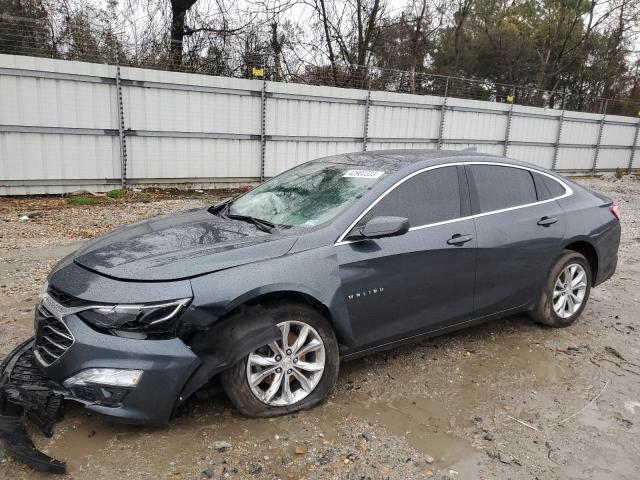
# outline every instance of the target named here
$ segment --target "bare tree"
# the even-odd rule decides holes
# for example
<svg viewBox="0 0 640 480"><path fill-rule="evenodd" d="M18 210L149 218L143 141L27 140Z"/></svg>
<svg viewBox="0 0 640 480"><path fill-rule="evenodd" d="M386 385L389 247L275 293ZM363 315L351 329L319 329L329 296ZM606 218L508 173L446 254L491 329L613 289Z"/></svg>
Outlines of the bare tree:
<svg viewBox="0 0 640 480"><path fill-rule="evenodd" d="M337 2L328 2L324 0L315 0L306 4L315 10L319 25L322 31L327 55L330 64L334 84L341 84L353 82L360 86L368 73L366 68L370 63L373 53L375 40L380 32L384 9L386 4L383 0L344 0ZM341 70L341 65L345 66L349 73L349 77L339 82L338 75Z"/></svg>
<svg viewBox="0 0 640 480"><path fill-rule="evenodd" d="M325 0L319 0L316 4L316 8L320 16L320 20L322 23L323 28L328 51L329 59L331 66L332 73L333 79L334 84L337 84L337 65L336 58L333 47L330 23L329 17L327 13L326 5Z"/></svg>
<svg viewBox="0 0 640 480"><path fill-rule="evenodd" d="M187 12L198 0L170 0L171 4L170 47L170 57L173 65L178 66L182 64L183 48L183 43L185 35L185 21Z"/></svg>
<svg viewBox="0 0 640 480"><path fill-rule="evenodd" d="M278 24L275 20L271 24L271 44L270 44L274 59L273 80L278 81L282 81L283 77L282 66L282 51L285 39L284 35L278 35Z"/></svg>

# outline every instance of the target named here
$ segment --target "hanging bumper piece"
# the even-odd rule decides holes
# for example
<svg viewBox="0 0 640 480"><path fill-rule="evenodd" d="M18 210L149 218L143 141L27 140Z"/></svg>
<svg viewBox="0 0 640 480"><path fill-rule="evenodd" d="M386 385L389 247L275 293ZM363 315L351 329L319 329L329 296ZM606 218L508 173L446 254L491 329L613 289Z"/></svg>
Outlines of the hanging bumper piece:
<svg viewBox="0 0 640 480"><path fill-rule="evenodd" d="M0 438L9 454L17 461L39 471L61 474L66 472L66 464L38 451L28 435L23 422L26 417L37 425L46 437L52 436L53 425L62 418L62 401L64 397L64 388L42 374L35 362L32 350L34 341L32 337L12 351L0 365Z"/></svg>

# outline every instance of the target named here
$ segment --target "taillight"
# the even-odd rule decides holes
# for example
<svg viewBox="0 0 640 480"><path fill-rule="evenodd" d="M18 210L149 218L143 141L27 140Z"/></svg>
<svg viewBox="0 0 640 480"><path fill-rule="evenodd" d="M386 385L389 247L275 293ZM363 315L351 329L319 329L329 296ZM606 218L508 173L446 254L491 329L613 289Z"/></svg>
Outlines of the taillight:
<svg viewBox="0 0 640 480"><path fill-rule="evenodd" d="M613 216L619 221L621 220L621 215L619 207L617 204L613 204L609 206L609 209Z"/></svg>

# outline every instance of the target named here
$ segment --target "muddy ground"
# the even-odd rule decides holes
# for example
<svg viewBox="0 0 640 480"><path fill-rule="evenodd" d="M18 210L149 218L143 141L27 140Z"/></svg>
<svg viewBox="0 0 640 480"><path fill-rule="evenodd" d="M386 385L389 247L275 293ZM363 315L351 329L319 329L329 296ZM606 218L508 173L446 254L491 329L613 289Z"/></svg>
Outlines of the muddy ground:
<svg viewBox="0 0 640 480"><path fill-rule="evenodd" d="M282 418L258 420L240 417L221 393L193 401L191 411L161 429L118 425L71 404L49 440L34 431L34 440L45 452L68 461L70 479L132 478L381 479L447 478L477 479L640 479L640 182L628 178L621 181L580 180L617 200L623 213L623 239L618 270L614 278L595 290L578 324L563 330L540 328L521 315L343 364L338 383L328 402L312 410ZM0 355L31 335L33 307L45 276L56 261L90 237L135 220L211 202L215 196L206 192L180 199L177 195L107 199L94 206L69 206L61 198L0 199ZM0 478L44 478L3 456L0 450Z"/></svg>

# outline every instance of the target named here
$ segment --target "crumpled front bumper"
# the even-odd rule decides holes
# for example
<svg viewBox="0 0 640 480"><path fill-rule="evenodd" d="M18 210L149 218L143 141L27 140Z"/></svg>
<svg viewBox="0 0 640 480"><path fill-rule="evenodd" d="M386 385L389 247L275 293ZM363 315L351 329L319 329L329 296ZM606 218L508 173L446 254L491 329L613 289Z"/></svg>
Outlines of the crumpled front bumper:
<svg viewBox="0 0 640 480"><path fill-rule="evenodd" d="M46 436L51 436L53 423L61 417L62 401L66 392L59 385L48 378L35 365L32 348L35 340L29 339L12 351L0 365L0 440L3 440L9 453L18 460L36 470L54 473L65 473L65 464L46 455L36 449L20 419L23 412L42 429Z"/></svg>
<svg viewBox="0 0 640 480"><path fill-rule="evenodd" d="M68 378L85 369L98 368L141 370L143 375L136 386L114 402L104 402L100 387L90 388L75 388L66 391L65 399L73 400L84 404L86 408L124 422L155 425L168 422L173 412L176 402L185 383L200 363L200 359L179 339L157 340L144 340L124 338L95 331L76 315L71 315L64 318L64 322L74 338L74 342L60 358L49 366L39 365L41 371L60 385Z"/></svg>
<svg viewBox="0 0 640 480"><path fill-rule="evenodd" d="M35 362L33 351L34 338L31 338L12 351L0 365L0 398L19 407L23 408L32 421L37 424L46 435L50 436L53 423L58 420L63 400L68 393L64 388L41 372Z"/></svg>
<svg viewBox="0 0 640 480"><path fill-rule="evenodd" d="M75 315L64 318L64 323L73 335L73 344L53 363L44 366L36 357L34 347L38 337L31 338L13 350L0 364L0 440L4 440L7 450L18 460L37 470L64 474L65 464L38 451L28 436L21 419L23 413L40 428L47 437L51 435L53 426L62 416L63 400L72 400L83 404L88 409L128 423L157 424L165 423L170 419L183 386L200 363L199 358L180 339L162 340L138 340L121 338L96 332ZM102 385L63 386L64 381L75 374L90 368L134 369L143 371L137 386L125 390Z"/></svg>
<svg viewBox="0 0 640 480"><path fill-rule="evenodd" d="M36 469L61 473L65 465L36 450L19 419L23 412L41 428L45 435L50 434L53 424L60 418L64 399L80 402L88 409L127 423L156 424L166 423L179 405L216 375L256 349L280 337L281 333L266 310L258 305L243 309L217 325L194 336L188 347L180 338L160 339L126 338L97 331L72 312L61 314L54 306L43 302L36 311L36 336L15 349L0 365L0 438L17 447L8 450L18 459ZM134 370L142 372L134 384L107 384L111 378L106 370ZM102 369L99 377L91 376L87 370L96 375L97 369Z"/></svg>

